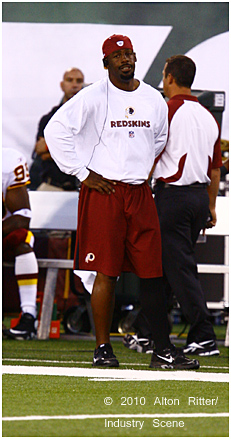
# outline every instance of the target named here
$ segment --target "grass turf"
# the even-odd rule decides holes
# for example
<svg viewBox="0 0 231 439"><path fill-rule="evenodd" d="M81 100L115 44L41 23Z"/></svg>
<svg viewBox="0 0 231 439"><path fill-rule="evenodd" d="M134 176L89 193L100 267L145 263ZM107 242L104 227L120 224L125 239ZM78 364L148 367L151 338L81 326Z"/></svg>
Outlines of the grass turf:
<svg viewBox="0 0 231 439"><path fill-rule="evenodd" d="M171 413L219 413L228 411L228 389L226 384L207 383L181 382L137 382L133 385L129 382L89 382L87 378L23 376L13 376L5 375L3 379L3 399L4 403L3 416L53 415L98 414L106 415L114 414L119 416L115 418L111 418L76 420L56 420L3 422L3 436L18 437L36 436L45 437L76 437L83 436L87 437L124 436L168 436L172 437L187 436L195 437L200 436L214 437L228 436L228 418L185 418L180 416L176 418L171 418ZM210 398L218 398L217 406L188 406L188 396ZM153 427L153 419L159 419L159 422L169 420L178 422L183 421L184 425L180 427ZM143 428L117 426L118 420L123 422L129 420L138 420L143 421ZM161 402L162 395L166 400L171 399L179 400L179 404L168 406L155 403L157 396ZM109 407L104 404L104 398L109 396L113 399L113 404ZM153 418L134 418L134 414L152 414ZM160 413L169 413L169 418L157 418ZM136 400L144 402L145 397L145 405L136 404ZM129 404L121 405L126 397ZM121 418L122 413L130 416L128 418ZM107 426L109 420L116 424ZM133 397L133 405L130 404Z"/></svg>
<svg viewBox="0 0 231 439"><path fill-rule="evenodd" d="M92 365L92 361L95 344L94 340L70 340L56 339L47 341L37 340L25 341L3 340L3 347L2 351L3 357L3 364L9 364L13 365L22 364L26 364L22 360L27 360L26 365L50 365L77 367L88 367ZM150 360L151 356L147 354L139 354L135 351L123 347L122 340L112 341L113 348L122 368L127 369L149 369ZM200 371L215 372L228 372L228 348L219 345L220 356L206 357L198 357L201 365Z"/></svg>
<svg viewBox="0 0 231 439"><path fill-rule="evenodd" d="M74 419L15 421L3 421L2 437L150 437L219 437L228 436L228 418L210 417L179 417L183 413L192 415L198 413L212 414L228 412L228 383L184 381L99 381L91 381L87 378L49 376L9 375L5 374L2 380L3 417L38 415L44 416L91 415L119 415L115 418L90 419ZM28 365L71 367L91 367L94 345L94 340L65 340L61 339L45 341L23 341L3 340L2 350L3 358L3 365ZM148 370L151 356L146 354L139 354L124 347L121 339L112 342L113 348L120 362L120 367L126 369ZM228 372L228 348L220 345L221 355L217 357L199 358L201 366L199 372ZM194 397L197 402L201 398L217 401L216 405L189 404L189 396ZM110 396L114 402L109 406L105 405L104 399ZM142 414L151 414L152 418L137 418L132 416ZM170 418L158 418L158 414L167 414ZM166 421L174 422L178 425L167 426ZM180 415L176 418L171 418L172 413ZM141 429L139 424L135 424L138 420L143 423ZM127 421L133 421L134 425L128 426ZM153 419L159 419L156 423L153 427ZM123 414L130 417L126 418L118 416ZM173 404L169 404L172 400L179 401ZM184 426L178 426L181 420Z"/></svg>
<svg viewBox="0 0 231 439"><path fill-rule="evenodd" d="M162 381L156 382L137 382L133 385L129 382L89 382L87 378L57 377L12 376L6 375L3 379L3 398L4 402L3 416L27 416L37 414L42 415L99 414L125 414L130 415L128 420L139 419L144 422L142 430L138 427L115 427L110 424L106 427L108 419L64 420L27 421L3 422L3 436L20 437L36 436L45 437L63 437L127 436L189 436L193 437L202 436L213 437L228 436L228 418L184 418L180 416L176 418L171 418L171 413L215 413L228 411L228 390L226 384L197 383L191 382L186 383L172 382L166 384ZM188 395L207 398L218 398L218 406L188 406ZM177 421L185 424L181 427L153 427L153 419ZM179 405L166 406L158 403L154 406L157 397L161 400L162 395L165 399L172 398L179 400ZM153 418L134 418L133 414L153 414ZM114 403L109 407L104 404L104 398L110 395ZM112 423L119 420L123 422L128 419L119 417L109 419ZM145 398L145 405L135 404L140 397ZM133 404L121 405L125 397L130 402L133 397ZM157 418L160 413L168 413L170 418Z"/></svg>

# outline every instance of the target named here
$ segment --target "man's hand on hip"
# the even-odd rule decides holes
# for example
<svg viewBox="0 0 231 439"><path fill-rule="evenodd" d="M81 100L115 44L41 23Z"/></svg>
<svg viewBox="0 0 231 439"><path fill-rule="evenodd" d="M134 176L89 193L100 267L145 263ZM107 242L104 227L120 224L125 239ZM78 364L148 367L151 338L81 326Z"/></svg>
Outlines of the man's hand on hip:
<svg viewBox="0 0 231 439"><path fill-rule="evenodd" d="M95 189L101 193L102 194L110 194L116 190L112 187L116 185L116 182L105 178L101 175L96 173L95 172L90 170L90 174L88 176L83 182L86 186L90 188Z"/></svg>

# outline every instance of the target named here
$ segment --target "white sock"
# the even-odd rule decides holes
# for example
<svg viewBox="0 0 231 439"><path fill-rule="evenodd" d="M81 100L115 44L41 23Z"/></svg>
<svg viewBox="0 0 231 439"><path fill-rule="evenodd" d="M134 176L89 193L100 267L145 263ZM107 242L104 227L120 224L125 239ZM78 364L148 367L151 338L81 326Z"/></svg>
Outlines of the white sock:
<svg viewBox="0 0 231 439"><path fill-rule="evenodd" d="M36 305L38 274L38 264L34 252L24 254L20 255L15 258L15 273L18 285L19 290L20 302L21 309L23 313L29 313L36 317Z"/></svg>

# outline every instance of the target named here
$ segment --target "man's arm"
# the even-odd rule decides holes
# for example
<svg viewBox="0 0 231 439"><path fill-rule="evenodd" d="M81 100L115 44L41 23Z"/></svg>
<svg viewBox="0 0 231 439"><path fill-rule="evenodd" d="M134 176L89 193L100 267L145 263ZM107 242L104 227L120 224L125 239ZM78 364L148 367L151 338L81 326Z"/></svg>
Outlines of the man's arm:
<svg viewBox="0 0 231 439"><path fill-rule="evenodd" d="M77 176L82 183L89 175L89 171L78 155L76 149L81 151L87 147L87 145L83 138L82 131L82 125L85 125L86 119L86 115L80 104L76 106L73 98L60 108L49 121L45 128L44 133L45 140L52 158L56 163L60 170L64 173ZM91 134L91 126L88 131L89 135ZM78 147L74 141L74 137L77 143L79 142Z"/></svg>
<svg viewBox="0 0 231 439"><path fill-rule="evenodd" d="M156 164L160 157L163 152L167 142L168 134L168 107L166 103L162 97L161 98L160 115L161 115L159 120L158 131L155 135L155 159L149 174L147 181L150 181L154 172L156 165Z"/></svg>
<svg viewBox="0 0 231 439"><path fill-rule="evenodd" d="M41 157L42 160L46 160L50 159L51 161L51 156L50 154L44 138L45 137L40 137L37 141L35 145L35 151L37 155Z"/></svg>
<svg viewBox="0 0 231 439"><path fill-rule="evenodd" d="M217 221L216 212L216 199L218 192L219 188L220 176L220 168L213 168L211 172L211 182L207 189L209 197L209 208L212 216L212 220L209 223L208 229L215 226Z"/></svg>
<svg viewBox="0 0 231 439"><path fill-rule="evenodd" d="M48 149L44 136L44 130L47 124L51 118L59 108L61 106L56 106L47 114L42 117L39 122L37 135L36 136L36 142L34 150L39 157L43 160L52 160L51 156Z"/></svg>
<svg viewBox="0 0 231 439"><path fill-rule="evenodd" d="M6 196L5 203L7 210L13 213L22 210L20 209L25 209L30 210L29 196L25 185L20 187L8 190ZM17 214L9 217L2 222L2 229L3 237L7 236L8 234L17 229L22 228L29 229L30 218L19 214Z"/></svg>
<svg viewBox="0 0 231 439"><path fill-rule="evenodd" d="M158 110L156 131L155 131L154 135L155 139L155 159L159 156L165 147L166 143L167 143L168 131L168 106L160 94L160 101Z"/></svg>

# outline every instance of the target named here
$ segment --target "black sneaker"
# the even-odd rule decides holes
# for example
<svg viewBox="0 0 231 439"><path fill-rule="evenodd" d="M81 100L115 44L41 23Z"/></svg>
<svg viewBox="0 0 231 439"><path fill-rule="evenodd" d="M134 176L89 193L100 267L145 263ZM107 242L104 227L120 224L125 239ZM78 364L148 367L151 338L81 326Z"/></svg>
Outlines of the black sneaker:
<svg viewBox="0 0 231 439"><path fill-rule="evenodd" d="M123 339L123 342L124 346L130 349L135 350L139 353L146 353L148 354L153 353L154 346L154 342L151 340L147 338L139 338L138 335L136 335L126 334Z"/></svg>
<svg viewBox="0 0 231 439"><path fill-rule="evenodd" d="M113 353L113 351L112 346L108 343L104 343L106 344L102 344L94 351L93 364L91 365L96 366L116 367L119 367L119 363L116 357Z"/></svg>
<svg viewBox="0 0 231 439"><path fill-rule="evenodd" d="M154 351L152 355L151 362L149 367L152 368L170 369L189 370L198 369L200 366L198 360L191 359L187 358L181 350L174 347L172 348L168 348L164 350L161 354L156 354L158 353Z"/></svg>
<svg viewBox="0 0 231 439"><path fill-rule="evenodd" d="M18 340L28 340L36 338L36 334L35 323L36 319L30 314L29 313L25 313L21 316L19 324L13 328L7 329L3 329L3 335L7 337L8 338Z"/></svg>
<svg viewBox="0 0 231 439"><path fill-rule="evenodd" d="M186 354L190 355L209 356L219 355L220 353L214 340L208 340L210 341L205 341L197 343L193 342L183 348L183 352Z"/></svg>

